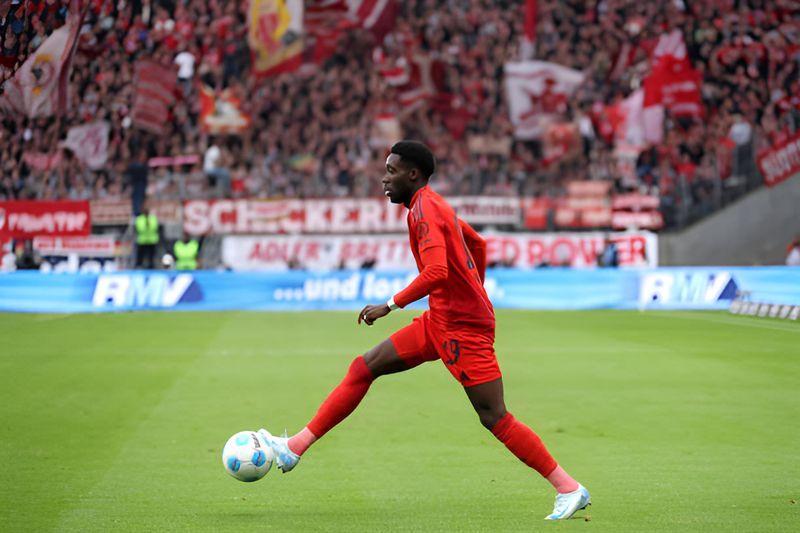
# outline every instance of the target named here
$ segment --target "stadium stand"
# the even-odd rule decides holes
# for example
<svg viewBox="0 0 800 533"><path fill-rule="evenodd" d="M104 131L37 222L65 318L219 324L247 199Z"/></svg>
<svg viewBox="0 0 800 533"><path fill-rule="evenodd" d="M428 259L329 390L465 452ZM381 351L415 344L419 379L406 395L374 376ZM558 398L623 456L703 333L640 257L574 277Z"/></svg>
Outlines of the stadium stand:
<svg viewBox="0 0 800 533"><path fill-rule="evenodd" d="M64 118L30 118L3 111L0 145L0 199L128 199L132 191L124 172L143 145L149 150L151 171L147 196L169 199L225 197L363 197L377 194L385 149L382 136L395 131L430 143L440 158L435 187L449 195L521 195L554 200L571 195L571 181L608 181L612 191L655 196L666 227L682 227L762 184L754 159L759 149L780 143L796 131L800 112L798 13L796 3L783 0L723 0L703 2L570 1L538 0L533 23L523 17L524 1L398 1L395 24L376 41L374 32L326 31L326 6L337 2L305 2L316 18L317 45L300 69L267 77L254 75L248 44L248 3L190 0L117 2L96 0L89 2L71 72L71 102ZM680 30L692 71L702 77L699 107L688 114L667 109L659 141L638 154L626 170L620 164L619 105L648 80L649 57L673 30ZM559 125L537 140L516 140L504 84L504 64L525 58L551 62L582 71L585 78L570 97L541 103L558 111ZM53 0L0 2L0 79L5 82L46 37L64 23L75 3ZM132 125L136 61L144 57L171 69L175 84L163 135L146 135ZM106 162L92 171L68 153L54 150L72 128L96 120L108 121L110 128ZM224 99L247 125L240 133L211 135L204 123L204 107L209 98ZM535 34L535 48L524 37Z"/></svg>

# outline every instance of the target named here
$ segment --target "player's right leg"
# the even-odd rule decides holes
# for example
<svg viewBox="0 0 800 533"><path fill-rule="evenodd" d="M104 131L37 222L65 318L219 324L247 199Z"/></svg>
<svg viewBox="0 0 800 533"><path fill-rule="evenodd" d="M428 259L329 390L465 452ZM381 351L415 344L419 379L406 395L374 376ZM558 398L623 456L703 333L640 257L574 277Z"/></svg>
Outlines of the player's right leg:
<svg viewBox="0 0 800 533"><path fill-rule="evenodd" d="M357 357L352 361L344 378L322 403L313 419L298 433L290 438L273 436L263 428L260 433L270 445L275 453L278 466L284 473L294 468L303 453L316 441L341 422L354 411L366 394L374 380L381 376L407 370L427 361L438 359L436 352L427 346L421 319L416 320L361 356Z"/></svg>
<svg viewBox="0 0 800 533"><path fill-rule="evenodd" d="M518 458L525 464L534 469L556 488L557 493L553 512L545 518L548 520L569 519L576 511L586 508L591 502L589 492L569 475L553 458L538 435L527 425L519 421L507 410L505 405L502 378L471 386L466 386L464 390L478 415L482 424Z"/></svg>

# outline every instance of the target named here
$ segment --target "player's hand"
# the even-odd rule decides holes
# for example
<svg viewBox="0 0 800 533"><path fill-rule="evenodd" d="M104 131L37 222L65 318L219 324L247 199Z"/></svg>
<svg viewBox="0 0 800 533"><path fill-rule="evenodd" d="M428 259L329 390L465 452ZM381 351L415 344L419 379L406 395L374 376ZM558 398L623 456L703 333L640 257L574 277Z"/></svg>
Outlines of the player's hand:
<svg viewBox="0 0 800 533"><path fill-rule="evenodd" d="M361 310L358 317L358 324L365 323L369 326L373 325L374 321L388 314L391 311L387 304L382 304L378 305L368 305Z"/></svg>

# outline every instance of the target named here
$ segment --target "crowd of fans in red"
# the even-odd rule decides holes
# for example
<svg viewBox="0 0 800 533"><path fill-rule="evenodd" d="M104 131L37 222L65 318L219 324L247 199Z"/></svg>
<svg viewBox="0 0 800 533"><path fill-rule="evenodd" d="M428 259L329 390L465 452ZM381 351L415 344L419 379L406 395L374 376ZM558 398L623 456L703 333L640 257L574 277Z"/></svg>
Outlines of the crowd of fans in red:
<svg viewBox="0 0 800 533"><path fill-rule="evenodd" d="M545 166L538 141L514 141L503 88L503 64L523 58L523 1L419 0L400 2L394 29L378 44L367 31L346 33L326 63L267 78L252 76L247 36L247 2L184 0L91 0L71 73L71 104L67 116L35 119L3 115L0 130L0 198L123 198L130 194L125 170L145 146L151 156L200 154L197 165L156 168L150 175L148 193L165 197L216 195L274 197L293 196L370 195L378 191L386 146L375 142L377 115L389 112L398 116L403 137L421 139L432 145L440 161L434 185L447 194L560 195L567 180L614 179L617 188L659 194L670 225L679 206L699 215L713 209L727 189L741 191L755 184L754 153L796 129L800 115L800 10L789 0L729 0L644 2L633 0L538 0L534 57L585 71L587 80L569 100L565 118L578 122L582 140L580 148ZM702 95L706 115L699 120L666 118L664 142L641 153L636 164L636 180L621 179L598 109L621 99L640 86L647 67L647 44L674 28L682 29L691 61L703 76ZM0 1L0 81L4 81L67 15L70 3L59 0ZM146 56L174 66L181 81L167 136L148 136L131 126L133 61ZM70 127L100 118L111 123L108 165L101 171L89 171L69 156L43 171L22 163L24 154L50 153ZM412 108L400 105L397 91L387 83L376 63L413 51L439 61L439 94ZM216 88L231 87L254 122L245 134L215 138L201 133L198 122L200 82ZM511 140L508 153L476 153L467 142L473 137Z"/></svg>

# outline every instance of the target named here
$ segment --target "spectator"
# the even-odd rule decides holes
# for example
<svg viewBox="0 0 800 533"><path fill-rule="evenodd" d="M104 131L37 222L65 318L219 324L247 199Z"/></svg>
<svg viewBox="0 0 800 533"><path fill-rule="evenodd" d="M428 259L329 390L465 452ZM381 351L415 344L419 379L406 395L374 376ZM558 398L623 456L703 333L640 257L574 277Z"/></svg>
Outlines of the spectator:
<svg viewBox="0 0 800 533"><path fill-rule="evenodd" d="M131 187L132 193L132 213L136 216L142 212L145 197L148 185L148 177L149 171L148 162L147 149L143 147L139 147L136 151L136 156L128 166L126 172L127 180Z"/></svg>
<svg viewBox="0 0 800 533"><path fill-rule="evenodd" d="M135 267L140 268L152 269L155 268L155 255L156 249L161 238L162 229L159 223L157 216L151 212L146 202L142 206L142 211L134 220L134 227L136 234L136 254Z"/></svg>
<svg viewBox="0 0 800 533"><path fill-rule="evenodd" d="M786 265L789 266L800 266L800 235L794 239L794 240L789 246L787 250Z"/></svg>
<svg viewBox="0 0 800 533"><path fill-rule="evenodd" d="M615 268L619 266L618 252L616 243L614 242L607 236L604 242L604 247L602 251L598 256L598 266Z"/></svg>
<svg viewBox="0 0 800 533"><path fill-rule="evenodd" d="M18 242L16 246L16 270L34 270L38 269L41 263L41 259L34 249L32 240L28 239L23 242Z"/></svg>
<svg viewBox="0 0 800 533"><path fill-rule="evenodd" d="M225 197L230 196L231 188L231 176L227 166L229 159L227 152L220 147L217 139L212 138L210 144L205 153L203 161L203 168L211 188L216 189L218 195Z"/></svg>

